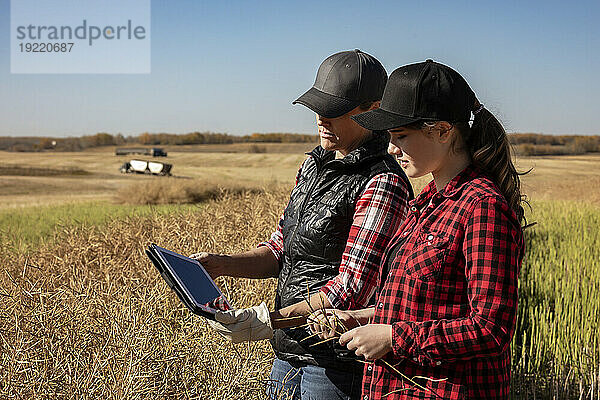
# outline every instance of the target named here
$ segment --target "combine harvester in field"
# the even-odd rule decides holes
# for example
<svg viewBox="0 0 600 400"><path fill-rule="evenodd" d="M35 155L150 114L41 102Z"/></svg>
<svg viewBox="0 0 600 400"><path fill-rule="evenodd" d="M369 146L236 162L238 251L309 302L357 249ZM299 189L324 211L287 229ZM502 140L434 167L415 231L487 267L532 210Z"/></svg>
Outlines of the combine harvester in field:
<svg viewBox="0 0 600 400"><path fill-rule="evenodd" d="M159 162L133 159L128 162L125 162L120 168L120 173L139 173L156 175L167 176L171 176L172 163L170 164Z"/></svg>

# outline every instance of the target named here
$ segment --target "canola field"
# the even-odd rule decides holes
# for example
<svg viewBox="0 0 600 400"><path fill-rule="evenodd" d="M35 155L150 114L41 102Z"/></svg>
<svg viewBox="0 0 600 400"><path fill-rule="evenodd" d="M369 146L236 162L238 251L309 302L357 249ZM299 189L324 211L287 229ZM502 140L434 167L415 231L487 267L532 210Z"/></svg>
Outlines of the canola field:
<svg viewBox="0 0 600 400"><path fill-rule="evenodd" d="M0 398L54 399L89 398L123 399L170 398L212 399L261 399L273 355L268 343L232 345L211 332L202 319L187 312L146 259L142 249L151 241L185 255L200 250L225 253L246 251L269 236L287 200L295 169L303 157L287 154L274 182L252 181L252 167L263 173L283 156L271 153L250 156L245 165L241 154L233 157L246 170L235 183L235 164L217 165L218 154L194 155L196 162L206 156L206 166L228 170L228 189L212 192L201 203L163 206L124 204L114 201L103 184L127 187L130 181L153 181L151 177L123 177L91 168L89 175L46 178L53 182L50 205L22 202L25 189L0 193L0 387ZM518 160L520 170L535 169L523 178L524 191L531 197L531 209L527 211L528 221L538 223L526 231L527 251L520 277L520 301L517 330L512 345L513 374L512 399L600 399L600 197L600 155ZM275 281L220 278L217 282L237 307L251 306L265 300L271 308ZM190 181L208 181L189 164L186 171ZM425 184L426 178L412 182L417 190ZM44 193L36 184L34 197ZM90 194L103 193L90 202ZM18 182L15 175L3 179ZM95 210L88 219L80 216ZM100 188L93 187L96 178Z"/></svg>

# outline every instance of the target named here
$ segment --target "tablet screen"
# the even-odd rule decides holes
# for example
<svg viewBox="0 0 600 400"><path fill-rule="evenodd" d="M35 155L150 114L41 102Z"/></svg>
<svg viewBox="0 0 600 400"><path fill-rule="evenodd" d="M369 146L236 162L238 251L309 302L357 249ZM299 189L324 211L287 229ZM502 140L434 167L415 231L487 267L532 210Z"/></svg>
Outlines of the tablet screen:
<svg viewBox="0 0 600 400"><path fill-rule="evenodd" d="M221 298L221 294L215 287L210 279L199 266L197 262L172 255L165 251L160 251L161 254L165 259L193 299L196 304L203 305L216 310L226 310L229 308L226 302Z"/></svg>

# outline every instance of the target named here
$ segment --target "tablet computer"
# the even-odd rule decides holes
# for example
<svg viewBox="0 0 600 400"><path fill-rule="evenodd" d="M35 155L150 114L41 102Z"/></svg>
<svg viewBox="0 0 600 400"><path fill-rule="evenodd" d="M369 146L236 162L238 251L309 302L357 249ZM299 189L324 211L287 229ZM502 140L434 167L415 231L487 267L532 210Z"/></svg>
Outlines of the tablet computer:
<svg viewBox="0 0 600 400"><path fill-rule="evenodd" d="M177 295L182 302L194 313L214 320L216 310L226 311L232 308L226 298L204 268L198 261L155 245L151 243L146 250L147 255L158 270L162 277Z"/></svg>

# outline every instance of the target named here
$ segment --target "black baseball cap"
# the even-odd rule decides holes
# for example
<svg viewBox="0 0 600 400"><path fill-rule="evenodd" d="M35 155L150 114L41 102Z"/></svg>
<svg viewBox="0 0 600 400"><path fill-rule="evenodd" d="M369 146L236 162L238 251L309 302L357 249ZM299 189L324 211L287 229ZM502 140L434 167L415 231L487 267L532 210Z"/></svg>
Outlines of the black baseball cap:
<svg viewBox="0 0 600 400"><path fill-rule="evenodd" d="M450 67L433 61L429 59L424 62L403 66L393 71L386 86L381 104L378 109L359 114L351 117L360 125L371 130L385 130L404 126L421 121L442 121L455 122L468 121L476 100L476 96L462 76Z"/></svg>
<svg viewBox="0 0 600 400"><path fill-rule="evenodd" d="M357 49L352 51L345 51L334 54L327 58L320 66L313 87L292 103L295 104L302 104L322 116L328 118L335 118L345 114L364 102L381 100L387 80L387 72L377 59Z"/></svg>

